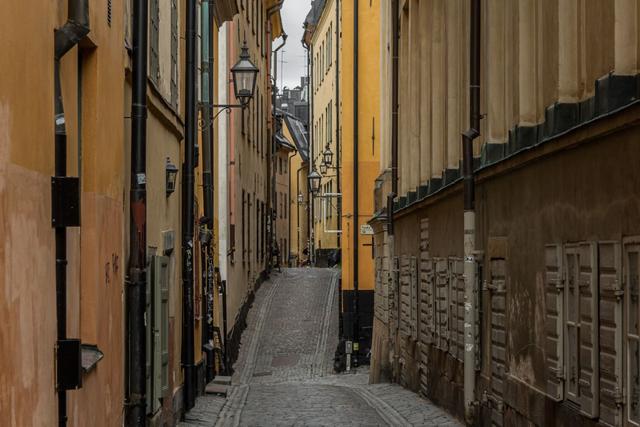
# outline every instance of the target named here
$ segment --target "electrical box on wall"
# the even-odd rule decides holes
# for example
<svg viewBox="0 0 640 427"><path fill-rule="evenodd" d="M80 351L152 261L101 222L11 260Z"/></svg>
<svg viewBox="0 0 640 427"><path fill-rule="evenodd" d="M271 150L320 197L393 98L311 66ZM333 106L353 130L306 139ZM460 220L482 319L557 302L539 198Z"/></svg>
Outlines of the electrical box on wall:
<svg viewBox="0 0 640 427"><path fill-rule="evenodd" d="M71 390L80 388L82 385L82 370L81 343L79 339L66 339L62 340L58 340L57 345L56 371L57 375L57 388L59 391L64 390Z"/></svg>
<svg viewBox="0 0 640 427"><path fill-rule="evenodd" d="M80 226L80 181L78 177L52 177L52 227L76 227Z"/></svg>

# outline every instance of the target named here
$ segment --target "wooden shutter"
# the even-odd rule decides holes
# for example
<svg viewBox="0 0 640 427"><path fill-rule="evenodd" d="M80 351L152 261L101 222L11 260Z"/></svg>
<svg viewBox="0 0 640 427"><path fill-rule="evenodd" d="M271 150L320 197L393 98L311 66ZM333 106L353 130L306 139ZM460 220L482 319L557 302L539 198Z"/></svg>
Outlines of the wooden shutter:
<svg viewBox="0 0 640 427"><path fill-rule="evenodd" d="M600 421L613 426L622 425L623 383L622 349L623 345L623 296L621 244L617 242L599 242L598 247L599 307L600 321L599 331L600 395Z"/></svg>
<svg viewBox="0 0 640 427"><path fill-rule="evenodd" d="M153 271L152 317L153 337L152 347L147 349L147 352L152 354L152 389L147 391L152 391L153 395L152 409L154 413L159 407L159 399L162 395L162 353L161 349L162 343L162 295L161 282L163 274L162 269L162 257L154 256L151 268Z"/></svg>
<svg viewBox="0 0 640 427"><path fill-rule="evenodd" d="M564 341L565 379L565 395L567 399L572 401L577 404L580 404L579 395L579 332L580 327L579 316L579 302L580 298L579 291L579 266L577 245L566 245L564 250L565 254L564 263L565 286L564 299L564 319L565 327L564 331L565 335Z"/></svg>
<svg viewBox="0 0 640 427"><path fill-rule="evenodd" d="M410 273L410 331L412 339L417 340L418 338L418 307L419 303L418 292L418 274L417 257L410 257L410 263L409 267Z"/></svg>
<svg viewBox="0 0 640 427"><path fill-rule="evenodd" d="M433 269L431 260L429 256L429 218L423 218L420 222L420 255L419 266L420 270L419 277L420 283L419 287L420 301L420 332L421 342L424 346L433 342L433 290Z"/></svg>
<svg viewBox="0 0 640 427"><path fill-rule="evenodd" d="M403 255L400 260L400 330L404 337L410 336L411 332L410 323L411 310L410 281L410 264L409 257Z"/></svg>
<svg viewBox="0 0 640 427"><path fill-rule="evenodd" d="M392 263L392 267L390 273L391 292L390 295L391 297L389 301L390 307L390 311L391 317L393 321L393 331L396 332L400 329L400 293L399 288L400 266L400 258L394 255Z"/></svg>
<svg viewBox="0 0 640 427"><path fill-rule="evenodd" d="M563 312L564 296L562 262L562 248L560 244L545 245L545 328L546 332L545 337L546 375L546 394L556 401L561 401L564 396L564 355L563 350L564 344L563 337L564 325Z"/></svg>
<svg viewBox="0 0 640 427"><path fill-rule="evenodd" d="M435 263L436 311L437 347L444 351L448 351L449 345L449 314L448 297L449 292L448 285L448 260L444 258L435 258Z"/></svg>
<svg viewBox="0 0 640 427"><path fill-rule="evenodd" d="M421 256L420 265L420 332L419 337L420 347L420 391L426 395L428 389L428 357L430 344L434 343L434 283L433 262L427 257L427 253L423 252Z"/></svg>
<svg viewBox="0 0 640 427"><path fill-rule="evenodd" d="M147 269L146 304L145 316L146 326L145 330L146 340L146 358L145 362L146 370L145 374L146 378L146 407L148 413L153 413L154 400L153 387L153 374L152 370L153 362L153 354L151 350L153 347L153 325L151 321L153 317L153 303L154 275L154 271L153 267L156 256L152 256L150 265Z"/></svg>
<svg viewBox="0 0 640 427"><path fill-rule="evenodd" d="M450 341L449 352L454 358L462 360L464 351L464 265L462 259L453 257L449 259L448 267L449 269L449 311Z"/></svg>
<svg viewBox="0 0 640 427"><path fill-rule="evenodd" d="M170 291L169 288L170 279L169 272L169 257L160 257L160 275L159 279L160 283L160 309L161 317L160 321L161 337L160 357L161 365L161 379L160 377L161 390L160 397L167 397L169 393L169 309L170 311L169 302Z"/></svg>
<svg viewBox="0 0 640 427"><path fill-rule="evenodd" d="M587 242L579 245L579 264L580 272L579 277L580 299L580 332L579 336L580 348L579 356L580 360L579 381L581 411L590 417L595 418L599 416L599 347L598 332L599 328L598 301L598 274L597 270L598 260L597 243Z"/></svg>
<svg viewBox="0 0 640 427"><path fill-rule="evenodd" d="M626 415L630 424L636 425L640 424L640 237L631 237L624 240L624 259L623 263L624 275L625 304L624 308L625 354L625 375Z"/></svg>
<svg viewBox="0 0 640 427"><path fill-rule="evenodd" d="M504 384L506 372L506 280L506 260L503 258L490 258L490 325L491 329L490 336L491 397L492 419L494 425L503 425L504 419L503 405L504 397Z"/></svg>

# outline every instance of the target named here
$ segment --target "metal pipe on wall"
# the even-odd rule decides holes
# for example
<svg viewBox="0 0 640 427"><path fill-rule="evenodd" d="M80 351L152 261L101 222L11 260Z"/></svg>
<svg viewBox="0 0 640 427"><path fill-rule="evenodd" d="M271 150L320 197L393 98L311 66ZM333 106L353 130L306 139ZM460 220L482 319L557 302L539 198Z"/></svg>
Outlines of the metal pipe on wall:
<svg viewBox="0 0 640 427"><path fill-rule="evenodd" d="M205 226L211 233L213 228L214 206L213 174L214 150L214 122L212 114L212 107L214 96L213 67L213 48L214 44L213 29L214 9L213 0L202 2L201 21L202 34L201 55L202 83L201 88L202 110L202 121L204 125L202 132L203 160L203 179L204 215L207 220ZM206 322L202 330L202 346L207 356L206 378L207 382L213 379L214 364L213 355L213 342L214 338L213 323L213 254L211 240L204 245L204 262L202 288L203 293L206 297L202 299Z"/></svg>
<svg viewBox="0 0 640 427"><path fill-rule="evenodd" d="M148 1L133 2L133 39L131 127L131 157L129 263L129 274L127 286L128 346L128 373L127 404L125 418L125 424L132 427L146 425L146 353L146 331L145 316L147 287L146 226L146 170L147 104L146 97L147 81Z"/></svg>
<svg viewBox="0 0 640 427"><path fill-rule="evenodd" d="M67 137L60 77L60 60L66 53L80 42L90 31L89 23L88 0L68 0L68 19L62 27L56 29L54 35L54 116L55 138L55 178L62 178L67 176ZM67 232L65 225L59 226L55 225L56 292L57 350L60 342L67 339L66 323L67 309ZM67 402L66 389L57 384L58 404L58 426L65 426L67 422Z"/></svg>
<svg viewBox="0 0 640 427"><path fill-rule="evenodd" d="M184 370L184 410L192 409L195 403L194 328L194 275L193 271L194 229L194 188L195 146L197 135L196 98L195 94L196 76L196 0L187 0L186 17L186 49L185 128L184 161L182 171L182 267L183 307L182 366Z"/></svg>
<svg viewBox="0 0 640 427"><path fill-rule="evenodd" d="M277 84L277 57L278 51L282 49L285 45L288 37L285 32L282 36L282 42L277 48L272 51L273 55L273 63L272 94L272 124L273 122L271 145L269 152L268 169L268 175L270 182L270 200L272 204L276 201L276 169L275 164L276 144L275 140L276 136L276 126ZM269 216L271 224L268 242L268 263L270 271L273 257L273 243L275 240L276 230L275 215L272 213L275 211L273 205L269 211ZM268 10L268 16L278 11L282 7L283 1Z"/></svg>
<svg viewBox="0 0 640 427"><path fill-rule="evenodd" d="M476 339L476 300L475 296L477 291L476 264L476 244L475 186L473 166L473 142L480 134L480 84L481 0L470 0L471 9L470 20L470 128L463 133L464 214L464 277L465 299L464 328L464 392L465 418L468 424L473 422L475 410Z"/></svg>
<svg viewBox="0 0 640 427"><path fill-rule="evenodd" d="M354 317L353 322L353 341L359 344L359 287L359 190L359 119L359 87L358 83L359 75L359 11L359 0L354 0L354 21L353 86L353 165L353 222L354 226L352 231L353 235L353 289L354 291L353 304Z"/></svg>
<svg viewBox="0 0 640 427"><path fill-rule="evenodd" d="M213 121L212 117L213 91L213 32L211 28L213 17L213 4L208 1L204 1L201 6L201 29L202 33L201 52L201 61L202 79L201 90L202 110L201 108L203 126L202 131L203 159L203 171L202 178L203 182L204 210L204 215L213 221L213 176L212 172L213 158ZM208 224L208 229L212 229L212 225Z"/></svg>
<svg viewBox="0 0 640 427"><path fill-rule="evenodd" d="M398 89L399 79L399 0L392 0L392 102L391 144L392 154L392 192L394 198L398 193L398 125L399 93ZM388 213L391 221L393 217L392 210ZM394 205L390 204L391 208Z"/></svg>

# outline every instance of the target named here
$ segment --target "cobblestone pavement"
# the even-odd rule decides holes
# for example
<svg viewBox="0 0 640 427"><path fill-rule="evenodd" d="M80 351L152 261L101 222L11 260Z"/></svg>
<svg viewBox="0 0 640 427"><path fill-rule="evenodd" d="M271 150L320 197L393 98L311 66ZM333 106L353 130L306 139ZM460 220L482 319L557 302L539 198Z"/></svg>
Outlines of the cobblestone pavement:
<svg viewBox="0 0 640 427"><path fill-rule="evenodd" d="M333 375L333 355L337 344L338 326L338 271L329 269L285 269L281 274L277 273L261 286L247 320L247 328L243 334L239 359L236 363L230 392L227 398L208 396L199 398L181 426L339 426L346 425L369 426L431 426L460 425L456 420L428 401L394 384L369 385L367 369L360 367L356 373Z"/></svg>

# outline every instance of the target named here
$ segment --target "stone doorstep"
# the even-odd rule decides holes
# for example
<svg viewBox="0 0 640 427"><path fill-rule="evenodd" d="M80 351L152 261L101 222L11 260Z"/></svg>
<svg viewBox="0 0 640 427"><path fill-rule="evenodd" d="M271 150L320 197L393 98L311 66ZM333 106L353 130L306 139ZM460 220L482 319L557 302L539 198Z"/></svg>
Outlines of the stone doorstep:
<svg viewBox="0 0 640 427"><path fill-rule="evenodd" d="M227 385L231 385L231 377L229 376L216 376L211 382L210 384Z"/></svg>
<svg viewBox="0 0 640 427"><path fill-rule="evenodd" d="M205 393L208 394L212 394L226 397L228 392L229 386L220 384L210 383L205 387Z"/></svg>

